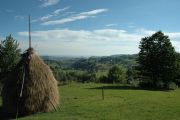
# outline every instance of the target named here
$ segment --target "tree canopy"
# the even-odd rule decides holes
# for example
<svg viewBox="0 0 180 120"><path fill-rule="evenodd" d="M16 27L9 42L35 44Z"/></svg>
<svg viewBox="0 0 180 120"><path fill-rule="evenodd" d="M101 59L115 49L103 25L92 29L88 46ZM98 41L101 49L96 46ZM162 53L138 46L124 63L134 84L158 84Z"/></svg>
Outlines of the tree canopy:
<svg viewBox="0 0 180 120"><path fill-rule="evenodd" d="M20 58L20 54L19 43L10 35L8 36L7 36L5 40L1 41L0 46L0 75L1 79L5 77L5 75L6 77L8 73L12 71L18 62ZM1 81L2 83L2 80Z"/></svg>
<svg viewBox="0 0 180 120"><path fill-rule="evenodd" d="M138 58L139 67L141 75L141 78L142 82L146 83L152 86L157 87L161 86L165 87L169 84L167 83L174 81L175 77L176 55L175 50L170 41L169 37L165 35L160 31L156 32L156 33L149 37L142 38L142 39L139 46L140 50Z"/></svg>
<svg viewBox="0 0 180 120"><path fill-rule="evenodd" d="M108 83L124 83L126 79L126 73L124 69L125 68L119 65L115 65L109 70L108 75Z"/></svg>

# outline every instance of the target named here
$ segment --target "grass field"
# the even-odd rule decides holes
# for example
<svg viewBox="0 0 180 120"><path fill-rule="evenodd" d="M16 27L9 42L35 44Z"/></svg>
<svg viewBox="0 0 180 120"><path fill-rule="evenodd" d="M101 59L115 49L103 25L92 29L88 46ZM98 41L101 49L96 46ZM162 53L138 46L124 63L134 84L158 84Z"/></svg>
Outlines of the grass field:
<svg viewBox="0 0 180 120"><path fill-rule="evenodd" d="M41 113L26 117L21 118L19 119L26 120L180 120L180 89L173 91L154 91L148 90L132 89L128 87L124 87L113 85L105 85L104 93L105 97L102 101L102 92L101 88L102 84L69 84L71 85L60 86L61 102L61 108L58 112L45 113Z"/></svg>

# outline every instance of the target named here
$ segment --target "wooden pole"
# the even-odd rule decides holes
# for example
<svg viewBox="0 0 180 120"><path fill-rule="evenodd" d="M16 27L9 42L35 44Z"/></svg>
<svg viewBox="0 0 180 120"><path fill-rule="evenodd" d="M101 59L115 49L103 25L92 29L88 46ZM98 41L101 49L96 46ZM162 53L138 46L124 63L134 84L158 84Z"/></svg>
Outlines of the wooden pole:
<svg viewBox="0 0 180 120"><path fill-rule="evenodd" d="M104 101L104 87L102 85L102 98Z"/></svg>
<svg viewBox="0 0 180 120"><path fill-rule="evenodd" d="M31 26L30 22L31 18L29 14L29 48L31 48Z"/></svg>

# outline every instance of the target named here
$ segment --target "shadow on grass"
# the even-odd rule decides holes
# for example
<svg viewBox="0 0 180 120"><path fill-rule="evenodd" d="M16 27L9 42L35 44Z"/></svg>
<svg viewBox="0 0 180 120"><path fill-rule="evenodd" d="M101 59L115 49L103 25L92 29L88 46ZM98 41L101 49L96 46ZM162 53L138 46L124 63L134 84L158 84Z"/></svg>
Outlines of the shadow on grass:
<svg viewBox="0 0 180 120"><path fill-rule="evenodd" d="M102 89L113 90L140 90L155 91L162 91L167 92L170 90L166 89L161 89L155 88L151 88L145 87L147 88L141 87L135 87L126 85L122 86L124 85L106 85L101 87L87 88L90 89L100 89L104 88Z"/></svg>

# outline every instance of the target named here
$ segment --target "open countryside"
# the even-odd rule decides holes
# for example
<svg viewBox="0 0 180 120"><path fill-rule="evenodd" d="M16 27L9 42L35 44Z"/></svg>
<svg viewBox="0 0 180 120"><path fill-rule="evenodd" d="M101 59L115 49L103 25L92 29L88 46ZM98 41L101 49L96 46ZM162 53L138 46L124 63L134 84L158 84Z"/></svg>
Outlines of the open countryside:
<svg viewBox="0 0 180 120"><path fill-rule="evenodd" d="M19 0L15 1L7 0L0 1L0 68L0 120L9 120L13 119L28 120L180 120L180 38L179 21L180 17L178 14L180 1L176 0L167 1L161 0L137 0L133 1L129 0L83 0L35 0L29 1Z"/></svg>

